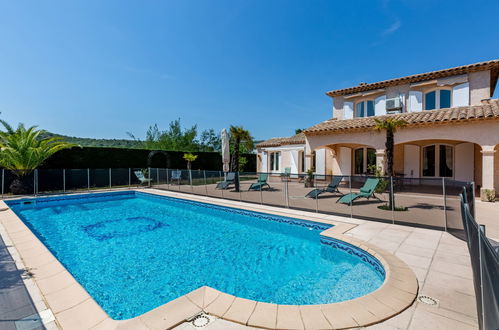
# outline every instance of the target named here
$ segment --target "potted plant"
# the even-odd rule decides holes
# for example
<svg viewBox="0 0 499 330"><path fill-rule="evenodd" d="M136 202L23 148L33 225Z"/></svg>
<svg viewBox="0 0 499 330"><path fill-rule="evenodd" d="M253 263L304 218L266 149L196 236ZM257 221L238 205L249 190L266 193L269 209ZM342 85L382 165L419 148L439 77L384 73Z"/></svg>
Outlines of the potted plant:
<svg viewBox="0 0 499 330"><path fill-rule="evenodd" d="M311 168L306 171L306 176L304 181L304 185L306 188L315 186L314 185L314 175L315 169L313 168Z"/></svg>
<svg viewBox="0 0 499 330"><path fill-rule="evenodd" d="M45 132L44 130L39 130L34 126L26 128L21 122L15 130L6 122L0 119L0 123L4 126L5 130L0 132L0 166L11 171L16 176L10 185L10 189L13 194L24 194L33 193L33 180L28 176L47 159L58 151L72 147L76 145L65 142L59 137L42 137Z"/></svg>

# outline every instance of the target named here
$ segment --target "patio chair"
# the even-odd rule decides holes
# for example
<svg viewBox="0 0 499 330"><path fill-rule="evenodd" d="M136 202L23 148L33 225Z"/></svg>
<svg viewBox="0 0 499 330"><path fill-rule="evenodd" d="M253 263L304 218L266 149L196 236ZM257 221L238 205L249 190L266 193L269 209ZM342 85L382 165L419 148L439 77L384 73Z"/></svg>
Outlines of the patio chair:
<svg viewBox="0 0 499 330"><path fill-rule="evenodd" d="M177 181L177 184L180 184L181 177L182 175L182 171L180 170L172 170L171 172L170 183L173 183L173 181Z"/></svg>
<svg viewBox="0 0 499 330"><path fill-rule="evenodd" d="M234 172L228 172L224 181L217 183L216 189L221 189L223 190L228 189L231 184L235 184L236 173Z"/></svg>
<svg viewBox="0 0 499 330"><path fill-rule="evenodd" d="M333 179L329 185L324 189L320 189L318 188L314 189L306 194L305 197L312 198L316 198L321 194L326 192L333 193L338 193L342 195L342 196L345 195L341 193L338 189L339 183L343 180L343 176L334 176Z"/></svg>
<svg viewBox="0 0 499 330"><path fill-rule="evenodd" d="M142 171L138 170L136 171L134 171L134 173L137 178L140 182L140 184L149 184L151 181L151 179L145 177L144 173Z"/></svg>
<svg viewBox="0 0 499 330"><path fill-rule="evenodd" d="M337 204L338 202L351 205L356 199L361 198L367 198L368 200L372 197L376 198L376 199L380 200L374 193L374 192L380 181L380 179L378 178L368 178L364 184L360 189L360 193L352 193L346 194L337 200Z"/></svg>
<svg viewBox="0 0 499 330"><path fill-rule="evenodd" d="M260 173L258 179L256 183L252 183L249 188L248 191L251 190L260 190L265 186L266 186L270 189L271 188L269 184L267 183L268 175L267 173Z"/></svg>
<svg viewBox="0 0 499 330"><path fill-rule="evenodd" d="M281 180L286 180L290 177L291 171L291 167L286 167L285 169L284 167L284 172L280 173Z"/></svg>

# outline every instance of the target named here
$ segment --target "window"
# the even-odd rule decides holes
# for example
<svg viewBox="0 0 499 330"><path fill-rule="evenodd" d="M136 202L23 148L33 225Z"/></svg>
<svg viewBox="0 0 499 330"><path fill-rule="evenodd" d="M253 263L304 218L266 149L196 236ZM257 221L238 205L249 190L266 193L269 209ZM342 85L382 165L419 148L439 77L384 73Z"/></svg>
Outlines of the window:
<svg viewBox="0 0 499 330"><path fill-rule="evenodd" d="M270 154L270 170L273 171L279 171L280 159L280 152L273 152L271 153Z"/></svg>
<svg viewBox="0 0 499 330"><path fill-rule="evenodd" d="M436 90L426 93L424 99L425 105L424 109L427 110L439 109L443 108L447 108L451 107L451 90L443 89L439 90Z"/></svg>
<svg viewBox="0 0 499 330"><path fill-rule="evenodd" d="M358 118L374 116L375 112L374 107L374 101L370 100L366 101L363 101L356 104L356 117Z"/></svg>
<svg viewBox="0 0 499 330"><path fill-rule="evenodd" d="M428 146L423 148L423 176L435 176L435 166L436 162L435 157L435 147L433 144L432 146Z"/></svg>
<svg viewBox="0 0 499 330"><path fill-rule="evenodd" d="M448 145L441 144L437 144L423 147L423 151L422 159L423 157L422 175L426 177L453 177L453 147Z"/></svg>
<svg viewBox="0 0 499 330"><path fill-rule="evenodd" d="M374 174L372 167L376 165L376 153L375 149L369 148L359 148L354 150L354 174Z"/></svg>
<svg viewBox="0 0 499 330"><path fill-rule="evenodd" d="M453 149L451 146L445 145L439 145L439 168L440 176L443 177L452 177L453 175Z"/></svg>

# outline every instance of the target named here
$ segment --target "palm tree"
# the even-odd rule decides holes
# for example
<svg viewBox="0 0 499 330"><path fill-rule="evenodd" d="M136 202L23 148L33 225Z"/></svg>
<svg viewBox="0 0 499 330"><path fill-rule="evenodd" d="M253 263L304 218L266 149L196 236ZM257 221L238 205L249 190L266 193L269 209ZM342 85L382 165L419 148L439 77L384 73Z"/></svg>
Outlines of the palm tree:
<svg viewBox="0 0 499 330"><path fill-rule="evenodd" d="M58 151L72 147L76 145L65 142L59 137L51 137L43 138L40 136L47 132L43 130L39 130L34 126L26 128L21 122L15 130L6 122L0 119L0 123L4 126L5 131L0 131L0 166L13 172L16 177L10 185L11 192L15 194L21 194L31 192L32 183L26 180L27 176L47 159Z"/></svg>
<svg viewBox="0 0 499 330"><path fill-rule="evenodd" d="M391 117L390 118L380 119L374 119L376 123L374 130L379 132L386 131L386 138L385 145L387 161L387 165L386 174L392 178L394 174L393 168L394 154L394 134L398 128L404 127L407 123L403 120L398 119ZM389 203L390 210L394 204L394 198L393 193L391 190L391 186L390 184Z"/></svg>
<svg viewBox="0 0 499 330"><path fill-rule="evenodd" d="M191 168L191 163L195 161L198 157L198 155L195 155L191 153L184 153L183 157L187 162L187 169L190 170Z"/></svg>
<svg viewBox="0 0 499 330"><path fill-rule="evenodd" d="M234 144L234 153L232 165L232 171L239 172L240 168L239 169L240 161L240 150L242 144L246 150L253 150L253 139L249 131L244 129L242 126L233 126L233 124L230 128L231 138ZM237 175L235 182L235 190L238 191L240 190L239 175Z"/></svg>

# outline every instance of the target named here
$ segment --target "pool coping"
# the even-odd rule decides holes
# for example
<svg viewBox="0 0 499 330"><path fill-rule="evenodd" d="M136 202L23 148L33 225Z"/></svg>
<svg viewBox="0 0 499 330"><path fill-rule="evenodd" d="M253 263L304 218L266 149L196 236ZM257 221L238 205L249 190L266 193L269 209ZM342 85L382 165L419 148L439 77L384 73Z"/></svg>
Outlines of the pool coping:
<svg viewBox="0 0 499 330"><path fill-rule="evenodd" d="M366 326L381 322L400 313L413 304L418 292L418 283L414 272L399 258L369 243L356 239L344 234L357 225L352 219L241 202L152 189L132 189L137 191L199 202L300 219L334 226L320 233L327 239L340 240L373 256L382 264L385 270L385 281L378 289L364 296L343 302L318 305L280 305L254 301L234 296L206 286L201 287L139 316L126 320L113 320L106 313L14 212L8 206L4 201L0 201L0 221L21 257L25 267L33 274L33 278L62 329L165 329L171 328L203 312L234 322L249 326L270 329L339 329Z"/></svg>

